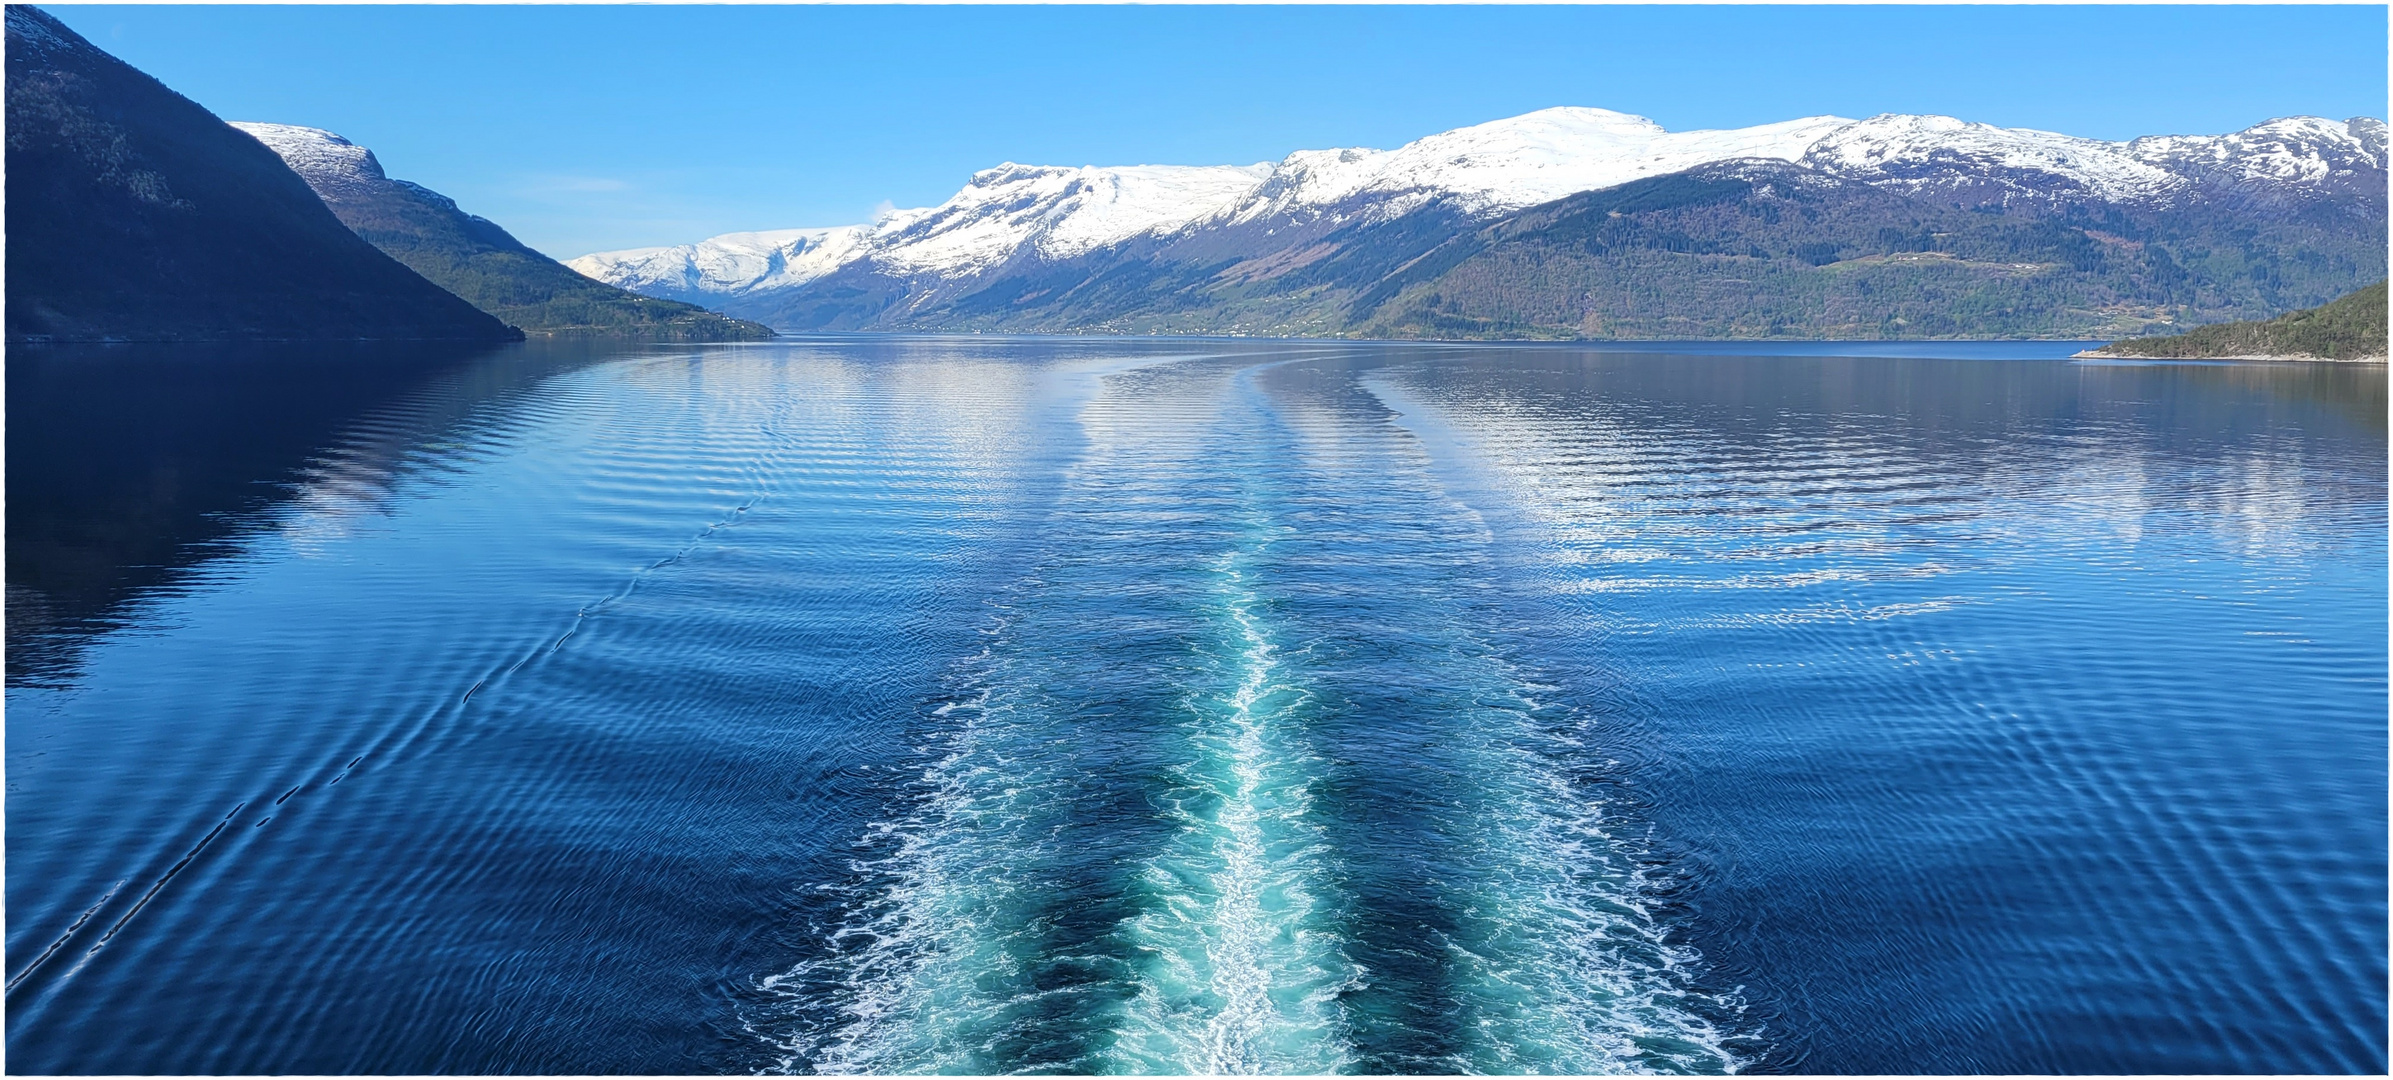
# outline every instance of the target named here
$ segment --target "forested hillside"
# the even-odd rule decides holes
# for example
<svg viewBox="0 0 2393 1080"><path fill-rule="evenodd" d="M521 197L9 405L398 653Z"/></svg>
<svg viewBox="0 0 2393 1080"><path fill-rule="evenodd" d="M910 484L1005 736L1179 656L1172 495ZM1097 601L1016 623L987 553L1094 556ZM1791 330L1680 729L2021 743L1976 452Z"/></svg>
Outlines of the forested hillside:
<svg viewBox="0 0 2393 1080"><path fill-rule="evenodd" d="M2384 360L2388 354L2388 286L2383 280L2320 307L2289 313L2275 319L2210 325L2180 335L2122 340L2095 351L2094 355L2157 358L2273 357L2336 360Z"/></svg>

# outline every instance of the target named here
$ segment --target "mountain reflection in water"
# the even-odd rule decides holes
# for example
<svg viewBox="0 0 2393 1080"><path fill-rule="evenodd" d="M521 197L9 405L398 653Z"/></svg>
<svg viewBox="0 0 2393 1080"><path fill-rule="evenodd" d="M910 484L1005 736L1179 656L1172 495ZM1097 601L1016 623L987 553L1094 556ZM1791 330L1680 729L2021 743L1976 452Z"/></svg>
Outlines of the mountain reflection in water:
<svg viewBox="0 0 2393 1080"><path fill-rule="evenodd" d="M243 531L261 526L265 512L292 500L335 496L372 502L430 433L481 403L556 371L619 352L606 345L567 342L498 347L434 343L282 343L207 345L11 346L6 367L9 412L7 430L7 676L10 683L66 678L72 671L75 642L113 626L122 604L146 590L187 580L210 557L236 551Z"/></svg>

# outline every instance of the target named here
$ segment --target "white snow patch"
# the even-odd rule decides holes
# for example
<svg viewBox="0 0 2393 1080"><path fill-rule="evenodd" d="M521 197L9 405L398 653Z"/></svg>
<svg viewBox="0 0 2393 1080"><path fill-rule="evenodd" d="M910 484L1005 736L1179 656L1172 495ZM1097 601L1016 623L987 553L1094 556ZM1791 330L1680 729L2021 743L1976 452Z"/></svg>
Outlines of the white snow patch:
<svg viewBox="0 0 2393 1080"><path fill-rule="evenodd" d="M965 188L936 208L899 212L883 221L872 239L876 253L885 265L905 271L951 275L989 269L1027 250L1051 259L1068 258L1140 236L1168 234L1225 212L1270 175L1271 166L1215 166L1045 167L1007 164L976 174Z"/></svg>
<svg viewBox="0 0 2393 1080"><path fill-rule="evenodd" d="M2313 117L2277 118L2239 132L2212 136L2147 136L2121 145L2135 159L2180 172L2206 171L2237 181L2268 181L2286 184L2316 183L2339 171L2349 172L2358 167L2385 169L2381 142L2372 147L2355 128L2356 124Z"/></svg>
<svg viewBox="0 0 2393 1080"><path fill-rule="evenodd" d="M312 127L266 123L235 121L229 125L252 136L279 155L289 167L321 192L330 184L383 182L387 179L381 166L370 150L332 132Z"/></svg>
<svg viewBox="0 0 2393 1080"><path fill-rule="evenodd" d="M1426 137L1394 150L1302 151L1285 159L1275 170L1289 181L1240 208L1242 221L1301 206L1326 207L1365 197L1420 191L1432 192L1469 213L1484 215L1514 210L1574 194L1733 158L1774 158L1793 162L1825 135L1853 122L1838 117L1812 117L1743 129L1670 132L1647 118L1602 109L1565 107L1546 110Z"/></svg>
<svg viewBox="0 0 2393 1080"><path fill-rule="evenodd" d="M2133 158L2125 145L2029 129L2010 129L1943 116L1886 114L1847 125L1821 139L1800 161L1804 165L1849 178L1905 189L1987 180L2002 182L2024 175L2056 178L2103 199L2122 201L2162 196L2189 186L2187 178Z"/></svg>

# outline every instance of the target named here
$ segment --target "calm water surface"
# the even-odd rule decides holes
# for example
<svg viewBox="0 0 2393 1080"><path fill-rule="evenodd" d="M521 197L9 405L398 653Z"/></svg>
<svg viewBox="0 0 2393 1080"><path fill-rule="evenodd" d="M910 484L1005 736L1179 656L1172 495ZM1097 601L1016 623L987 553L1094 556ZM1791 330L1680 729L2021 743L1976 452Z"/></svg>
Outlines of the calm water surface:
<svg viewBox="0 0 2393 1080"><path fill-rule="evenodd" d="M479 356L13 351L8 363L7 1056L12 1072L2344 1072L2387 1067L2387 442L2384 368L2077 364L2052 345L1611 350L1299 343L830 339L723 348L516 348Z"/></svg>

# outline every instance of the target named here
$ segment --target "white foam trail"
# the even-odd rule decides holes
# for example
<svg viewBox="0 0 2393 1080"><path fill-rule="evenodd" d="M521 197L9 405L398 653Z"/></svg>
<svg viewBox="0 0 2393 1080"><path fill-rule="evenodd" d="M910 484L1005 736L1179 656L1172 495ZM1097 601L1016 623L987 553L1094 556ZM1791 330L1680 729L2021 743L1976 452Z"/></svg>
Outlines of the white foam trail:
<svg viewBox="0 0 2393 1080"><path fill-rule="evenodd" d="M1416 597L1418 608L1408 619L1417 633L1443 638L1441 692L1415 696L1411 706L1442 715L1451 737L1443 745L1457 811L1451 825L1467 867L1443 885L1455 925L1445 943L1446 977L1462 1013L1464 1045L1442 1065L1461 1073L1735 1073L1747 1063L1735 1048L1741 1000L1700 987L1695 950L1670 941L1667 924L1651 909L1656 892L1633 836L1607 815L1602 799L1575 782L1572 763L1589 761L1590 747L1578 739L1586 721L1540 698L1552 689L1510 663L1482 637L1483 619L1435 588ZM1451 429L1427 422L1432 412L1393 378L1367 377L1359 381L1398 417L1433 476L1432 450L1453 451ZM1494 539L1478 512L1458 501L1446 504L1473 523L1483 543ZM1525 483L1510 502L1516 510L1542 505L1534 486Z"/></svg>
<svg viewBox="0 0 2393 1080"><path fill-rule="evenodd" d="M1109 935L1106 953L1130 957L1130 984L1099 1056L1076 1070L1170 1074L1325 1073L1354 1065L1339 996L1361 978L1334 929L1339 912L1320 884L1329 854L1311 814L1310 784L1322 768L1280 728L1300 715L1306 696L1267 629L1262 599L1233 554L1216 567L1216 613L1222 633L1209 651L1211 673L1184 698L1187 758L1175 772L1172 836L1135 875L1139 912ZM797 1007L798 1029L772 1038L782 1049L776 1070L834 1073L987 1072L1022 1066L992 1043L1041 1010L1036 993L1004 991L1005 975L1044 956L1035 915L1053 900L1043 883L1017 871L1053 856L1056 795L1074 779L1054 771L1061 759L1037 751L1061 735L1008 657L983 655L982 694L945 710L953 725L915 813L877 827L863 842L878 853L858 863L867 878L824 954L760 983Z"/></svg>
<svg viewBox="0 0 2393 1080"><path fill-rule="evenodd" d="M1189 729L1196 757L1179 771L1182 789L1173 812L1180 830L1140 875L1152 898L1148 910L1125 926L1122 937L1143 959L1136 994L1125 1006L1108 1064L1123 1071L1178 1074L1329 1073L1355 1065L1339 994L1359 983L1362 970L1343 954L1332 903L1319 883L1328 853L1319 828L1310 821L1309 782L1320 764L1291 743L1282 726L1298 716L1307 694L1291 680L1260 613L1264 604L1232 553L1215 570L1230 639L1219 662L1238 676L1226 695L1191 699Z"/></svg>
<svg viewBox="0 0 2393 1080"><path fill-rule="evenodd" d="M1056 651L1089 647L1073 623L1124 583L1118 563L1089 554L1087 538L1030 583L1022 627L999 627L973 681L986 692L955 707L916 812L883 827L829 952L764 983L792 1005L780 1068L833 1072L1332 1073L1407 1061L1459 1073L1735 1072L1743 1063L1714 1021L1737 1003L1698 989L1692 952L1669 942L1635 855L1570 771L1589 751L1555 732L1558 710L1535 699L1544 690L1479 637L1485 615L1441 575L1398 557L1370 597L1404 625L1410 662L1429 666L1401 711L1437 731L1425 796L1440 873L1418 882L1442 927L1399 951L1429 959L1419 990L1436 1001L1375 999L1346 934L1377 932L1343 887L1346 858L1379 858L1367 833L1359 857L1329 847L1349 824L1320 821L1313 793L1332 769L1309 751L1315 709L1344 697L1335 682L1361 673L1319 665L1276 638L1282 620L1260 579L1273 570L1270 527L1249 521L1248 542L1215 563L1195 601L1208 627L1191 666L1143 653L1182 695L1176 728L1155 728L1156 712L1087 729L1069 722L1076 678L1119 669L1120 659ZM1059 893L1058 868L1090 866L1091 831L1074 831L1073 796L1133 796L1104 829L1123 841L1093 892ZM1143 546L1170 524L1129 515L1115 540L1145 589L1193 568ZM1134 469L1092 491L1091 506L1151 510L1178 497L1141 487ZM1126 792L1107 766L1128 764L1143 790L1156 752L1175 763L1161 792ZM1122 422L1119 434L1123 455L1159 445L1153 430ZM1088 737L1131 740L1130 753L1075 752ZM1414 1026L1390 1010L1433 1005L1436 1031Z"/></svg>
<svg viewBox="0 0 2393 1080"><path fill-rule="evenodd" d="M874 826L859 844L877 853L857 862L866 877L840 926L830 934L831 951L759 982L761 989L795 1004L802 1023L791 1033L766 1036L783 1051L773 1070L827 1073L953 1072L989 1073L1007 1065L984 1054L989 1033L1005 1029L1008 1013L1034 1003L985 991L984 976L1015 971L1038 947L1028 914L1039 910L1040 884L1019 871L1037 862L1049 845L1039 826L1055 778L1025 764L1006 749L1020 744L1021 713L1038 710L987 688L976 698L941 708L954 725L921 782L927 790L913 814Z"/></svg>
<svg viewBox="0 0 2393 1080"><path fill-rule="evenodd" d="M1647 904L1652 890L1627 844L1611 833L1600 806L1583 796L1537 745L1559 737L1538 731L1532 717L1539 706L1523 683L1510 690L1518 708L1485 708L1472 718L1481 738L1471 752L1471 772L1487 796L1473 822L1479 849L1464 890L1463 927L1449 948L1452 975L1475 1014L1469 1071L1496 1073L1735 1073L1744 1064L1706 1013L1734 1011L1735 1000L1704 996L1689 984L1698 956L1671 942Z"/></svg>

